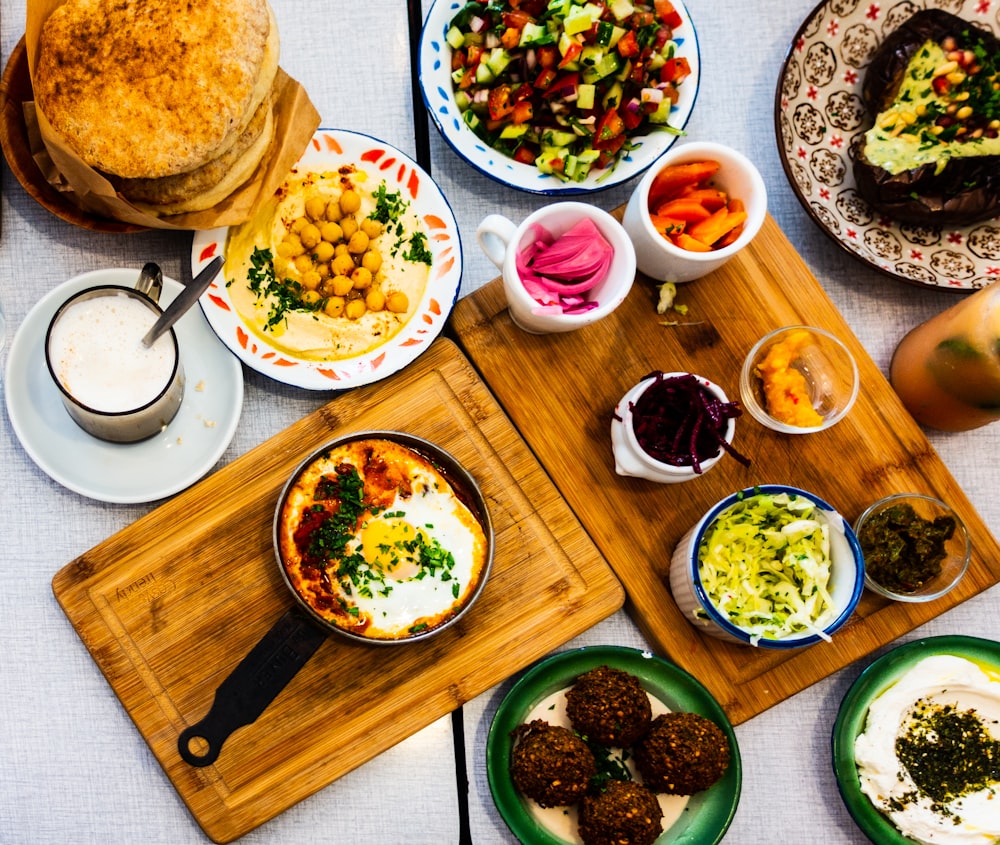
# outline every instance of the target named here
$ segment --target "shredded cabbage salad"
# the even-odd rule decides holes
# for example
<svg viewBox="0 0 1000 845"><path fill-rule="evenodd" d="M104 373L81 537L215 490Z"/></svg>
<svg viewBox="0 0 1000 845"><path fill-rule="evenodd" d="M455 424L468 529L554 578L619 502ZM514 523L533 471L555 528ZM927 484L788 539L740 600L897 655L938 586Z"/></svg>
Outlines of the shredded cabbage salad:
<svg viewBox="0 0 1000 845"><path fill-rule="evenodd" d="M804 497L785 493L775 494L759 493L742 499L721 513L706 530L698 548L699 571L702 584L713 605L733 624L749 632L754 645L762 638L773 639L808 631L830 640L821 629L834 611L830 591L831 564L829 526L818 517L816 504Z"/></svg>

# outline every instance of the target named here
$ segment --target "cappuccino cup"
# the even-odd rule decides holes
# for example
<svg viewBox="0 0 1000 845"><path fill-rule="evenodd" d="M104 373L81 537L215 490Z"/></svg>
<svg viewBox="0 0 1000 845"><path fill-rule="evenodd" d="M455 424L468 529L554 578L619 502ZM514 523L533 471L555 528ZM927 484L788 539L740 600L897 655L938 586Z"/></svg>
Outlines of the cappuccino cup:
<svg viewBox="0 0 1000 845"><path fill-rule="evenodd" d="M172 329L162 335L148 349L141 341L162 313L156 301L159 294L158 286L141 283L139 288L110 284L99 284L74 294L58 308L49 325L45 343L46 364L69 415L86 433L106 441L128 443L150 438L165 429L180 408L184 390L184 375L176 333Z"/></svg>

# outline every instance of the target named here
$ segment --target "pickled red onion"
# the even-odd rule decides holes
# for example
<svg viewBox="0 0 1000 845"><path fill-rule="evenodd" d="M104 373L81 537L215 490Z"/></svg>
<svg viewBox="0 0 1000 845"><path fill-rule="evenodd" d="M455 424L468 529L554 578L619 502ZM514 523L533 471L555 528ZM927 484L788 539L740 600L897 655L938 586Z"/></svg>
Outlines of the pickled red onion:
<svg viewBox="0 0 1000 845"><path fill-rule="evenodd" d="M591 219L583 219L557 238L542 226L535 223L531 230L531 241L517 253L515 265L526 291L547 311L555 306L561 307L563 313L579 313L598 307L598 302L586 299L582 295L599 284L606 278L614 256L614 250Z"/></svg>

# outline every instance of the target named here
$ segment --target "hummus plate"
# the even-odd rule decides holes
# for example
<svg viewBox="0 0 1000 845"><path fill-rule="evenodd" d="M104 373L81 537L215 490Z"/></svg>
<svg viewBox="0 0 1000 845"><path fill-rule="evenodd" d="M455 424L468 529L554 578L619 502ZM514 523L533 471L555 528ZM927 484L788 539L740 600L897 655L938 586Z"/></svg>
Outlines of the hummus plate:
<svg viewBox="0 0 1000 845"><path fill-rule="evenodd" d="M295 184L295 174L329 173L348 167L363 191L374 193L384 185L384 193L398 196L407 208L407 218L421 232L430 256L429 272L425 266L426 282L411 299L403 317L384 338L357 344L357 351L346 354L339 352L328 327L325 339L317 343L314 336L299 344L292 335L310 325L333 325L333 319L296 310L277 333L265 327L263 320L255 320L251 296L247 290L246 268L228 260L221 276L199 300L207 320L220 339L249 367L280 382L312 390L344 390L368 384L390 376L417 358L441 332L458 296L462 269L461 245L456 220L443 194L425 171L404 153L374 138L345 130L323 129L317 130L286 184ZM225 255L229 238L239 229L196 231L192 248L192 270L196 273L216 255ZM251 238L258 247L273 247L270 238L264 231L273 216L285 207L270 199L261 208L260 230ZM360 324L339 316L338 322L347 331L356 330ZM266 308L257 308L258 313L267 314ZM246 224L240 228L246 237Z"/></svg>
<svg viewBox="0 0 1000 845"><path fill-rule="evenodd" d="M875 701L926 658L943 655L951 655L974 663L994 679L1000 676L1000 643L985 639L955 635L947 635L916 640L897 647L877 659L862 672L844 698L834 725L832 738L834 770L841 795L854 820L871 841L886 845L913 845L914 840L903 835L890 818L878 811L862 790L855 754L856 738L865 731L869 709Z"/></svg>

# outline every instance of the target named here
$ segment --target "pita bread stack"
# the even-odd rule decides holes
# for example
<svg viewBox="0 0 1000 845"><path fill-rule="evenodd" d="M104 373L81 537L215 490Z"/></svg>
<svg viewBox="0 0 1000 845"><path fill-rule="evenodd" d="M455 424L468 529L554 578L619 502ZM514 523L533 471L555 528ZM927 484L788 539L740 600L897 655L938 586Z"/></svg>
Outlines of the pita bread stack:
<svg viewBox="0 0 1000 845"><path fill-rule="evenodd" d="M210 209L250 179L271 144L274 133L272 90L278 70L279 39L276 22L267 0L67 0L46 19L41 32L37 66L33 80L36 102L50 123L82 161L105 176L122 196L141 210L158 217Z"/></svg>

